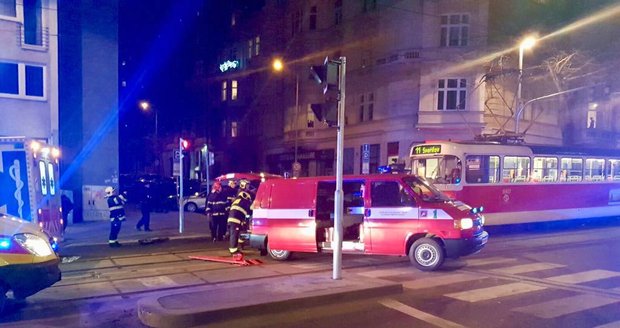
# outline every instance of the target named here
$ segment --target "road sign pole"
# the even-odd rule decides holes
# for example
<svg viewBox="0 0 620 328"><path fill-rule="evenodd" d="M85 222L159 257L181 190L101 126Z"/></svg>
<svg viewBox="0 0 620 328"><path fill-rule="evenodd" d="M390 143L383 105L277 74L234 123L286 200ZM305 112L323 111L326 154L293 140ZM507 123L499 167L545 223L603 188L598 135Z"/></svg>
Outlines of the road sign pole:
<svg viewBox="0 0 620 328"><path fill-rule="evenodd" d="M346 62L346 57L340 57L339 82L338 120L337 135L337 146L336 155L337 159L336 168L336 185L334 211L333 270L333 280L337 280L341 279L342 257L343 225L343 141L345 122L345 84Z"/></svg>

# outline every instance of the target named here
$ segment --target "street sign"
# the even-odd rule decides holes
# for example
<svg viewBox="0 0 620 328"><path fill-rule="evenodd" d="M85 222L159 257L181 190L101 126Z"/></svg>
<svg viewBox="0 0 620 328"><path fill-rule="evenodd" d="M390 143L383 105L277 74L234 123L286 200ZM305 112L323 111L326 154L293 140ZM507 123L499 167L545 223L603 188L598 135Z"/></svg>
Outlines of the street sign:
<svg viewBox="0 0 620 328"><path fill-rule="evenodd" d="M362 174L369 174L370 172L370 168L369 170L370 164L370 145L368 144L363 144L362 147Z"/></svg>
<svg viewBox="0 0 620 328"><path fill-rule="evenodd" d="M177 160L177 162L173 162L173 176L179 176L180 174L180 164Z"/></svg>
<svg viewBox="0 0 620 328"><path fill-rule="evenodd" d="M181 156L180 155L180 150L174 150L173 156L173 160L176 162L178 162L179 161Z"/></svg>

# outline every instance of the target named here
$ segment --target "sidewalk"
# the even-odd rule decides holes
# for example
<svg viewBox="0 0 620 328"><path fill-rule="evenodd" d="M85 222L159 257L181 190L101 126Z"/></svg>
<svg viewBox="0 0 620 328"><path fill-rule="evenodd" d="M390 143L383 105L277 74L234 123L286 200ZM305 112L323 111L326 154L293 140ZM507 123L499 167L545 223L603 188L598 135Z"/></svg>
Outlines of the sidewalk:
<svg viewBox="0 0 620 328"><path fill-rule="evenodd" d="M179 233L179 211L172 211L165 213L152 212L150 223L151 232L137 231L135 226L141 217L140 211L131 205L126 208L126 215L127 219L123 222L121 231L119 235L119 242L128 244L135 243L142 239L149 238L156 238L160 237L174 239L201 238L210 237L210 233L206 219L206 216L202 213L192 213L184 212L184 218L183 233ZM107 245L110 228L110 220L99 220L97 221L86 221L73 224L69 224L65 232L64 239L60 243L61 249L78 246L97 245Z"/></svg>

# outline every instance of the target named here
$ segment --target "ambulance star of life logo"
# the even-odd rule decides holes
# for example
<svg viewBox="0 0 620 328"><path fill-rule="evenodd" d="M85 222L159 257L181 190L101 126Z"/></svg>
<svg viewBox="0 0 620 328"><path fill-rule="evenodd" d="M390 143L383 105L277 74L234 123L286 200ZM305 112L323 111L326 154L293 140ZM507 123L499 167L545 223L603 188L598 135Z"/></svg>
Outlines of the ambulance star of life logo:
<svg viewBox="0 0 620 328"><path fill-rule="evenodd" d="M421 210L420 213L420 217L428 217L428 211L426 210Z"/></svg>

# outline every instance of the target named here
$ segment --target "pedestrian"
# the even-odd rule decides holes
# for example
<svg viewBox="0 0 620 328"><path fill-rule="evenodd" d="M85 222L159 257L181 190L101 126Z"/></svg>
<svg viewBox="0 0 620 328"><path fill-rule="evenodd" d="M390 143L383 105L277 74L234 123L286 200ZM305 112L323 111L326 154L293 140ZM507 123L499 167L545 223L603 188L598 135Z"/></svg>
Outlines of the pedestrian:
<svg viewBox="0 0 620 328"><path fill-rule="evenodd" d="M109 237L109 247L120 247L121 245L118 241L118 234L120 233L121 227L122 222L126 219L125 214L124 205L126 202L126 198L122 195L115 195L116 191L113 187L109 186L105 188L105 192L110 213L111 227Z"/></svg>
<svg viewBox="0 0 620 328"><path fill-rule="evenodd" d="M227 221L229 233L229 250L234 260L243 261L243 255L242 251L243 241L240 237L241 231L247 227L248 220L251 215L252 195L249 189L251 184L246 180L241 180L239 184L239 192L236 197L231 206Z"/></svg>
<svg viewBox="0 0 620 328"><path fill-rule="evenodd" d="M68 217L69 213L73 210L73 204L71 200L64 194L62 194L61 199L62 216L63 220L62 225L63 223L63 232L65 231L68 224Z"/></svg>
<svg viewBox="0 0 620 328"><path fill-rule="evenodd" d="M142 216L138 222L136 226L136 230L141 231L143 226L145 231L152 231L150 228L150 214L152 205L153 197L150 187L150 184L145 184L143 194L141 198L140 205L141 212Z"/></svg>
<svg viewBox="0 0 620 328"><path fill-rule="evenodd" d="M208 218L209 226L213 240L212 242L224 240L224 236L226 233L226 215L228 212L228 207L227 196L222 189L221 182L215 182L207 199L206 214Z"/></svg>

